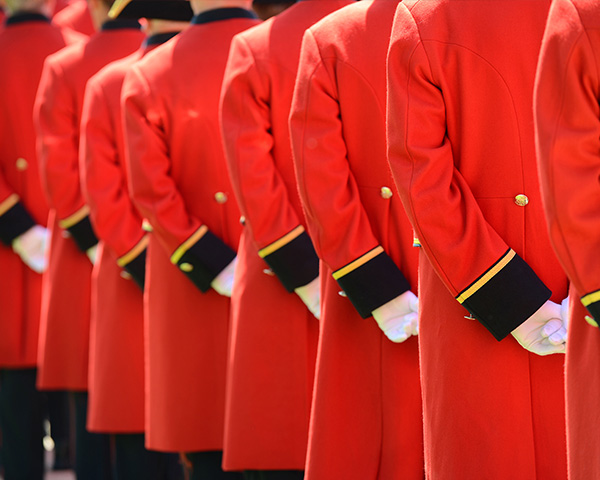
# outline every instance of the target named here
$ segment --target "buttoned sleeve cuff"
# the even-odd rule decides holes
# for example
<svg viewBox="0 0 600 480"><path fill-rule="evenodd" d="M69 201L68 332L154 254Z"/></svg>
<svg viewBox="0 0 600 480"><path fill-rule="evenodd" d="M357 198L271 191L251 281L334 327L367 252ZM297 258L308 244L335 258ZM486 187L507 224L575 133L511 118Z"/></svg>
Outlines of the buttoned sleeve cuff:
<svg viewBox="0 0 600 480"><path fill-rule="evenodd" d="M85 253L90 248L98 243L98 239L93 230L89 217L89 208L85 206L72 215L59 221L59 227L68 231L80 250Z"/></svg>
<svg viewBox="0 0 600 480"><path fill-rule="evenodd" d="M305 231L304 227L300 225L290 232L276 241L259 251L259 255L269 266L282 283L288 292L292 292L297 288L306 285L316 278L319 274L319 260L309 236Z"/></svg>
<svg viewBox="0 0 600 480"><path fill-rule="evenodd" d="M117 264L128 272L139 287L144 291L145 281L146 257L147 248L149 241L148 235L145 235L131 250L124 255L118 258Z"/></svg>
<svg viewBox="0 0 600 480"><path fill-rule="evenodd" d="M470 313L492 333L497 340L502 340L540 308L551 296L551 292L533 271L526 262L510 248L496 263L468 287L459 294L456 298Z"/></svg>
<svg viewBox="0 0 600 480"><path fill-rule="evenodd" d="M347 297L352 303L363 319L371 316L372 311L410 289L409 282L393 261L385 252L382 246L378 246L347 265L335 271L332 276L338 283Z"/></svg>
<svg viewBox="0 0 600 480"><path fill-rule="evenodd" d="M5 245L10 246L13 240L34 226L36 223L20 201L20 197L16 194L12 194L7 199L0 203L0 239Z"/></svg>
<svg viewBox="0 0 600 480"><path fill-rule="evenodd" d="M206 226L202 226L191 236L175 251L171 257L171 262L177 266L202 292L208 291L211 287L211 283L215 278L236 256L236 252L210 231Z"/></svg>
<svg viewBox="0 0 600 480"><path fill-rule="evenodd" d="M600 290L598 290L587 294L581 297L581 302L586 308L592 317L593 319L593 323L588 319L588 323L598 327L598 322L600 322Z"/></svg>

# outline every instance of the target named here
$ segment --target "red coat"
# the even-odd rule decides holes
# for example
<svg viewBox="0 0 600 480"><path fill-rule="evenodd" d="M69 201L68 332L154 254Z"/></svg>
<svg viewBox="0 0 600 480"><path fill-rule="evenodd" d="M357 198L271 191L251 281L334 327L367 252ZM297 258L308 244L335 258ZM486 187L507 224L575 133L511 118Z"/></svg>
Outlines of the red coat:
<svg viewBox="0 0 600 480"><path fill-rule="evenodd" d="M148 366L146 444L151 449L167 451L223 450L224 406L230 300L211 289L210 283L235 256L240 234L239 212L227 174L218 121L218 106L221 83L231 39L237 33L257 23L254 16L246 10L231 8L208 11L195 17L188 29L171 41L151 52L133 66L126 76L122 92L130 186L134 203L153 229L148 254L147 294L148 322L147 328Z"/></svg>
<svg viewBox="0 0 600 480"><path fill-rule="evenodd" d="M538 66L534 99L538 155L543 197L552 243L571 282L571 318L567 348L566 379L567 397L567 431L569 478L573 480L600 478L599 436L597 426L600 422L600 415L594 407L600 397L600 333L584 320L586 315L592 315L597 325L600 320L600 263L597 259L596 249L600 235L600 212L598 176L600 172L600 76L597 69L600 58L600 4L590 0L555 0L550 11Z"/></svg>
<svg viewBox="0 0 600 480"><path fill-rule="evenodd" d="M385 122L385 59L392 19L397 2L382 0L351 5L329 16L308 30L304 36L290 123L297 178L311 236L324 263L321 330L307 465L307 479L423 479L422 431L417 340L412 338L401 344L390 343L370 316L372 311L410 288L417 292L417 250L412 247L412 232L397 195L386 163Z"/></svg>
<svg viewBox="0 0 600 480"><path fill-rule="evenodd" d="M59 52L48 59L45 65L36 100L36 114L39 136L38 143L41 154L41 173L51 210L49 220L51 231L50 260L49 268L44 277L40 338L38 387L45 389L87 390L91 264L84 252L97 241L89 222L89 210L81 193L78 156L79 140L79 128L85 84L89 78L107 63L133 52L142 42L143 34L129 22L113 21L106 23L102 30L85 42L81 42Z"/></svg>
<svg viewBox="0 0 600 480"><path fill-rule="evenodd" d="M91 221L102 248L92 277L89 376L88 428L92 431L115 432L144 432L144 356L143 333L143 292L124 268L133 268L139 282L143 283L146 248L149 239L142 229L142 218L133 206L128 193L124 161L124 143L120 110L120 96L122 83L127 71L144 54L142 49L133 54L104 68L87 82L81 124L80 164L85 197L90 210Z"/></svg>
<svg viewBox="0 0 600 480"><path fill-rule="evenodd" d="M550 297L559 304L567 294L567 281L550 246L543 214L535 158L532 106L533 82L549 1L509 2L430 0L406 0L399 5L395 17L388 60L388 136L390 165L402 200L423 248L420 266L420 347L424 410L426 472L429 478L564 479L566 475L566 454L564 428L563 355L540 357L521 348L509 333L534 313ZM465 319L471 314L477 321Z"/></svg>
<svg viewBox="0 0 600 480"><path fill-rule="evenodd" d="M89 36L93 35L96 31L94 27L88 5L86 0L74 0L54 15L52 21L61 27L65 28L65 27Z"/></svg>
<svg viewBox="0 0 600 480"><path fill-rule="evenodd" d="M307 284L318 276L318 258L306 233L294 174L289 136L288 119L302 37L305 29L327 14L347 4L349 0L302 1L268 21L236 36L230 52L222 93L222 130L232 184L246 223L238 256L239 262L232 302L232 324L225 431L224 468L232 470L304 470L314 369L319 324L297 295L293 294L293 288ZM297 230L304 232L280 246L280 239Z"/></svg>
<svg viewBox="0 0 600 480"><path fill-rule="evenodd" d="M0 238L2 242L0 249L0 302L2 312L0 322L0 367L34 367L36 363L41 291L41 276L26 266L11 248L12 240L35 224L46 225L48 209L42 190L35 147L35 134L32 116L34 99L45 58L65 46L66 41L61 31L43 16L29 18L18 14L12 18L0 33L0 64L4 73L0 76L0 128L2 132L0 143Z"/></svg>

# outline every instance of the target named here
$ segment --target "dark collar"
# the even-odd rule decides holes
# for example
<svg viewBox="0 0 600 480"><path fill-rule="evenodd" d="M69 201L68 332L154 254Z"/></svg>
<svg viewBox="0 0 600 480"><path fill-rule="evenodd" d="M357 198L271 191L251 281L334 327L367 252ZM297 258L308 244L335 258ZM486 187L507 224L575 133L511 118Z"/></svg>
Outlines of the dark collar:
<svg viewBox="0 0 600 480"><path fill-rule="evenodd" d="M6 25L10 25L33 21L39 21L50 22L50 19L44 15L39 13L27 12L17 12L6 19Z"/></svg>
<svg viewBox="0 0 600 480"><path fill-rule="evenodd" d="M141 26L137 20L129 19L115 19L113 20L109 20L103 23L101 30L103 31L121 29L131 28L140 30Z"/></svg>
<svg viewBox="0 0 600 480"><path fill-rule="evenodd" d="M257 17L252 11L236 7L231 8L219 8L206 11L194 16L190 23L196 25L208 23L216 21L240 18L256 19Z"/></svg>
<svg viewBox="0 0 600 480"><path fill-rule="evenodd" d="M177 32L168 32L155 34L148 37L145 39L143 46L145 48L162 44L166 42L181 32L175 31Z"/></svg>

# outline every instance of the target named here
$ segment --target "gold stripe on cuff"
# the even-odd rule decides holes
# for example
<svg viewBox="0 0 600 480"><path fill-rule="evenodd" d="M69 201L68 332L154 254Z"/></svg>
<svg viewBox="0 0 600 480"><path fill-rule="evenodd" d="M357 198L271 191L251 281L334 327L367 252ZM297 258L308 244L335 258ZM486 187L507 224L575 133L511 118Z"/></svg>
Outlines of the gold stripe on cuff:
<svg viewBox="0 0 600 480"><path fill-rule="evenodd" d="M59 221L59 227L63 229L67 229L75 225L81 221L89 215L89 208L86 204L82 207L78 211L62 220Z"/></svg>
<svg viewBox="0 0 600 480"><path fill-rule="evenodd" d="M259 257L264 258L269 255L278 250L292 241L296 238L300 236L305 231L304 226L300 225L287 234L282 237L266 247L260 250L259 251Z"/></svg>
<svg viewBox="0 0 600 480"><path fill-rule="evenodd" d="M0 216L4 215L5 213L19 203L20 199L19 195L15 193L10 195L4 200L4 201L0 203Z"/></svg>
<svg viewBox="0 0 600 480"><path fill-rule="evenodd" d="M119 15L131 1L132 0L115 0L108 13L109 18L114 19L116 19Z"/></svg>
<svg viewBox="0 0 600 480"><path fill-rule="evenodd" d="M175 250L170 259L173 264L177 264L184 254L196 243L208 232L208 227L205 225L203 225L195 232Z"/></svg>
<svg viewBox="0 0 600 480"><path fill-rule="evenodd" d="M461 304L474 294L505 267L515 256L516 252L511 249L504 256L481 277L469 287L462 292L456 298Z"/></svg>
<svg viewBox="0 0 600 480"><path fill-rule="evenodd" d="M149 243L149 235L144 235L140 241L129 251L124 255L118 258L117 262L118 266L123 267L128 264L138 256L145 250Z"/></svg>
<svg viewBox="0 0 600 480"><path fill-rule="evenodd" d="M344 267L341 268L333 273L332 275L335 280L337 280L355 270L368 262L378 255L384 252L383 246L378 246L376 247L360 257Z"/></svg>
<svg viewBox="0 0 600 480"><path fill-rule="evenodd" d="M600 290L593 292L586 295L581 298L581 303L586 307L593 303L594 303L600 300Z"/></svg>

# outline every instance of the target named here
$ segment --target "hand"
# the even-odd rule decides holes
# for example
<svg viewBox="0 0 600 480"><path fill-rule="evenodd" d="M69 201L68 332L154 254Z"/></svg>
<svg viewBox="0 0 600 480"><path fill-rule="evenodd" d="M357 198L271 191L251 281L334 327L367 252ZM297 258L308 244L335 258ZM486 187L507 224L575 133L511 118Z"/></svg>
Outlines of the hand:
<svg viewBox="0 0 600 480"><path fill-rule="evenodd" d="M551 301L547 301L538 310L521 325L511 332L513 336L523 348L533 353L540 355L546 355L565 352L565 345L567 334L566 329L566 325L561 316L561 306Z"/></svg>
<svg viewBox="0 0 600 480"><path fill-rule="evenodd" d="M392 300L374 310L372 314L383 333L394 343L400 343L406 340L412 335L418 335L418 298L411 291L407 291Z"/></svg>
<svg viewBox="0 0 600 480"><path fill-rule="evenodd" d="M86 254L91 263L94 265L96 261L98 244L95 244L95 245L86 250Z"/></svg>
<svg viewBox="0 0 600 480"><path fill-rule="evenodd" d="M47 258L48 238L49 234L46 228L36 224L24 233L13 240L12 245L14 252L18 254L24 263L30 268L37 273L41 273L45 271L48 265Z"/></svg>
<svg viewBox="0 0 600 480"><path fill-rule="evenodd" d="M211 287L215 290L221 295L228 297L231 297L233 288L234 278L235 271L237 263L237 257L235 257L215 278L211 283Z"/></svg>
<svg viewBox="0 0 600 480"><path fill-rule="evenodd" d="M315 318L320 319L320 277L318 276L309 283L303 286L296 288L294 291L301 299Z"/></svg>

